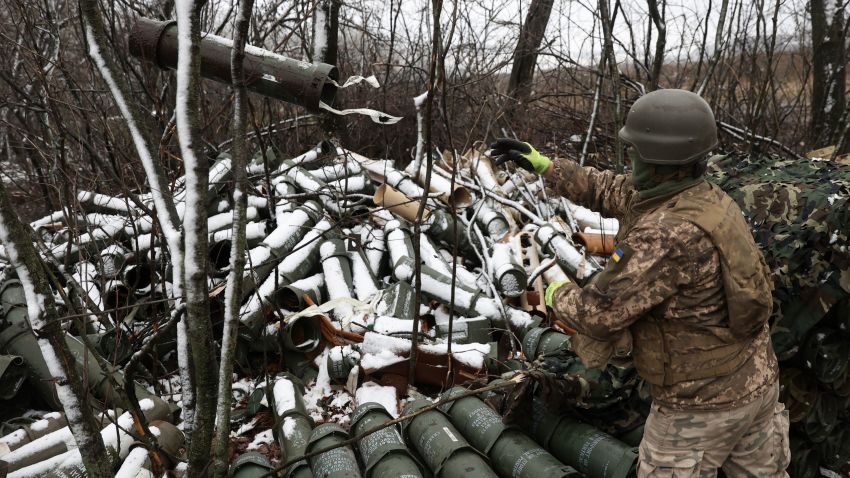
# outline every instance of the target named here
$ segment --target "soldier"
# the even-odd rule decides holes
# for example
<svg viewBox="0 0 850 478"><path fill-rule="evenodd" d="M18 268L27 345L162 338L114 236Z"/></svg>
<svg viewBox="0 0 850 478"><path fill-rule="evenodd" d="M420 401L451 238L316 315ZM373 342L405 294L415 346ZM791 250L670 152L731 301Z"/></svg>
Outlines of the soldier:
<svg viewBox="0 0 850 478"><path fill-rule="evenodd" d="M704 180L708 154L717 144L716 124L710 106L695 93L674 89L651 92L634 102L619 136L627 145L633 171L630 177L580 166L570 161L552 162L526 143L502 138L491 146L498 165L509 161L545 177L558 194L620 220L615 251L606 267L581 288L570 280L548 285L544 299L557 317L578 331L572 340L574 350L589 367L604 366L614 353L630 352L638 372L651 386L653 402L640 447L639 476L715 476L720 468L730 477L747 476L770 477L783 476L790 459L787 412L779 401L778 364L771 345L768 323L772 307L770 274L737 204L718 187Z"/></svg>

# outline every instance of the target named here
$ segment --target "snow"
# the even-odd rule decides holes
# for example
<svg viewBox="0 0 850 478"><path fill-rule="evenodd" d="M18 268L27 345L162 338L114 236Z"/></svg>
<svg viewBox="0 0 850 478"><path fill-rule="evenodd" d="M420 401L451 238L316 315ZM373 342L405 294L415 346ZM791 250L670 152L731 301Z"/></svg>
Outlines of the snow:
<svg viewBox="0 0 850 478"><path fill-rule="evenodd" d="M405 360L405 358L388 351L384 350L377 353L369 353L363 355L360 361L360 365L364 370L369 371L379 370L383 368Z"/></svg>
<svg viewBox="0 0 850 478"><path fill-rule="evenodd" d="M321 420L322 416L321 412L322 408L319 404L320 399L330 395L332 391L327 366L327 362L328 350L326 350L316 358L315 362L319 368L318 375L315 384L304 394L304 399L307 412L316 420Z"/></svg>
<svg viewBox="0 0 850 478"><path fill-rule="evenodd" d="M297 422L292 416L288 416L284 418L281 429L284 435L288 440L292 438L297 428Z"/></svg>
<svg viewBox="0 0 850 478"><path fill-rule="evenodd" d="M388 335L405 335L409 337L411 335L413 328L413 320L396 318L387 316L378 316L375 320L373 327L373 330L378 333Z"/></svg>
<svg viewBox="0 0 850 478"><path fill-rule="evenodd" d="M278 378L273 387L273 392L277 414L282 415L286 412L295 409L296 405L295 388L290 380L286 378Z"/></svg>
<svg viewBox="0 0 850 478"><path fill-rule="evenodd" d="M391 386L382 386L373 382L365 382L361 387L356 390L355 395L355 399L358 406L370 402L377 403L383 406L394 418L398 417L398 402L395 388Z"/></svg>
<svg viewBox="0 0 850 478"><path fill-rule="evenodd" d="M273 431L270 429L261 432L256 435L251 443L247 446L247 450L255 450L259 449L261 445L268 445L274 442Z"/></svg>
<svg viewBox="0 0 850 478"><path fill-rule="evenodd" d="M350 251L348 254L351 262L352 278L353 286L357 299L363 301L367 301L379 291L372 277L372 273L360 253L356 251Z"/></svg>
<svg viewBox="0 0 850 478"><path fill-rule="evenodd" d="M385 352L396 355L400 355L409 353L411 346L410 340L395 337L391 337L372 332L367 332L361 345L361 352L389 358ZM484 364L484 358L490 351L490 344L469 343L471 344L452 344L452 354L459 361L474 368L481 369ZM447 354L447 343L439 343L437 344L419 344L420 350L436 354ZM361 366L365 369L372 369L372 367L366 367L361 359Z"/></svg>
<svg viewBox="0 0 850 478"><path fill-rule="evenodd" d="M125 460L118 472L115 474L115 478L137 478L141 476L140 471L145 468L149 458L148 452L146 448L140 446L133 449Z"/></svg>

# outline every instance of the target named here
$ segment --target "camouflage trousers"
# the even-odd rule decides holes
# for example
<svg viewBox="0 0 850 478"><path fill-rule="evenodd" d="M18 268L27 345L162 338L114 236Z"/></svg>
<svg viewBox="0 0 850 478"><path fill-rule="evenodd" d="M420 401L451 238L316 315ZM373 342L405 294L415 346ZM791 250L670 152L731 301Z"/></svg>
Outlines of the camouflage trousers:
<svg viewBox="0 0 850 478"><path fill-rule="evenodd" d="M730 478L745 477L787 477L785 470L790 461L788 412L778 400L779 389L778 382L772 385L767 392L751 403L734 409L697 411L677 410L653 404L645 426L644 436L640 445L638 477L715 477L719 468Z"/></svg>

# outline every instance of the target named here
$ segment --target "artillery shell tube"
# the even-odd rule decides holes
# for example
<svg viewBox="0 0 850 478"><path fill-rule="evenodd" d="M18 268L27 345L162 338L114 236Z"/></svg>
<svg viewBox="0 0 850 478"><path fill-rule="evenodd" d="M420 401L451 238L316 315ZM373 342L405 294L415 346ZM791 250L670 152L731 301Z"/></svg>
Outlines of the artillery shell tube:
<svg viewBox="0 0 850 478"><path fill-rule="evenodd" d="M336 383L345 383L351 371L359 362L359 354L351 352L349 347L347 351L345 347L341 346L337 346L329 349L327 356L327 368L330 379Z"/></svg>
<svg viewBox="0 0 850 478"><path fill-rule="evenodd" d="M320 245L320 253L327 292L330 300L352 297L352 277L350 261L342 239L327 239ZM353 308L348 304L343 304L334 309L334 317L340 320L350 317Z"/></svg>
<svg viewBox="0 0 850 478"><path fill-rule="evenodd" d="M527 289L527 275L525 269L520 266L516 261L514 251L510 244L501 243L497 243L492 246L490 266L491 264L491 275L500 291L507 297L518 297Z"/></svg>
<svg viewBox="0 0 850 478"><path fill-rule="evenodd" d="M272 390L275 405L274 410L277 429L277 438L281 448L283 461L305 454L313 423L307 414L305 405L303 401L303 385L294 375L287 373L279 374ZM284 476L304 478L313 476L306 461L300 461L290 466L285 472Z"/></svg>
<svg viewBox="0 0 850 478"><path fill-rule="evenodd" d="M256 285L262 282L271 272L274 268L273 260L291 252L300 241L307 236L313 226L319 218L322 211L321 205L315 201L307 201L304 205L278 218L278 227L267 236L259 245L248 252L249 263L254 273L246 273L245 278L246 283L243 288L243 297L251 294Z"/></svg>
<svg viewBox="0 0 850 478"><path fill-rule="evenodd" d="M487 201L484 201L476 217L476 222L481 225L483 230L486 231L488 236L495 241L501 240L510 231L510 223L501 210L498 210L490 206Z"/></svg>
<svg viewBox="0 0 850 478"><path fill-rule="evenodd" d="M637 462L638 454L636 449L590 425L578 422L571 418L550 413L541 402L534 400L534 416L531 431L537 442L541 444L560 460L571 466L584 475L591 478L625 478L633 475Z"/></svg>
<svg viewBox="0 0 850 478"><path fill-rule="evenodd" d="M422 478L426 476L422 467L412 455L398 431L395 425L367 435L357 445L360 457L365 466L365 478ZM350 432L356 436L380 426L392 419L392 415L380 404L373 402L366 402L357 407L351 416Z"/></svg>
<svg viewBox="0 0 850 478"><path fill-rule="evenodd" d="M282 308L292 311L302 310L308 306L304 296L308 296L313 303L322 303L324 295L322 292L325 285L324 274L318 273L312 276L296 281L291 284L279 288L275 293L275 303Z"/></svg>
<svg viewBox="0 0 850 478"><path fill-rule="evenodd" d="M533 360L540 356L547 356L556 355L562 352L569 350L569 336L553 329L546 327L537 327L528 330L522 338L522 348L528 360Z"/></svg>
<svg viewBox="0 0 850 478"><path fill-rule="evenodd" d="M337 163L322 167L313 171L314 176L327 182L338 180L347 177L356 175L361 173L364 171L356 161L346 161L341 163Z"/></svg>
<svg viewBox="0 0 850 478"><path fill-rule="evenodd" d="M540 245L541 249L556 257L560 265L566 269L574 273L578 279L584 279L589 277L598 270L585 260L581 253L567 241L567 239L550 224L545 224L537 230L535 237L536 242Z"/></svg>
<svg viewBox="0 0 850 478"><path fill-rule="evenodd" d="M322 234L331 229L331 223L323 219L310 228L301 240L291 250L277 267L275 274L271 274L254 292L248 288L247 293L251 295L247 302L240 308L240 321L251 329L261 326L261 320L267 308L271 307L270 299L279 286L290 284L313 273L318 263L319 249ZM253 276L246 273L246 279Z"/></svg>
<svg viewBox="0 0 850 478"><path fill-rule="evenodd" d="M412 443L418 453L423 459L436 478L450 478L455 477L476 478L494 478L498 476L489 466L485 458L480 455L463 437L442 412L434 409L411 418L404 426L403 435L408 443ZM432 403L426 400L417 399L406 406L401 415L407 415Z"/></svg>
<svg viewBox="0 0 850 478"><path fill-rule="evenodd" d="M442 210L437 209L431 212L426 221L426 233L430 236L438 240L450 248L453 248L456 240L458 244L458 247L461 251L468 252L472 250L468 240L466 227L463 223Z"/></svg>
<svg viewBox="0 0 850 478"><path fill-rule="evenodd" d="M461 433L476 449L487 454L495 471L502 477L528 478L555 477L561 478L575 476L575 470L559 461L530 438L517 430L508 428L502 422L502 418L479 398L471 396L448 403L441 407ZM463 388L457 387L446 392L443 397L465 392Z"/></svg>
<svg viewBox="0 0 850 478"><path fill-rule="evenodd" d="M361 478L355 454L350 446L342 446L310 458L311 469L316 478ZM348 434L340 426L333 423L325 423L314 429L306 450L310 452L338 444L348 439Z"/></svg>
<svg viewBox="0 0 850 478"><path fill-rule="evenodd" d="M321 344L321 329L319 323L311 317L299 317L295 319L290 319L282 329L282 338L284 348L294 352L307 353L316 349Z"/></svg>
<svg viewBox="0 0 850 478"><path fill-rule="evenodd" d="M351 265L353 290L358 300L363 301L367 301L378 292L377 283L369 266L359 250L350 250L348 253Z"/></svg>
<svg viewBox="0 0 850 478"><path fill-rule="evenodd" d="M405 258L412 258L415 254L412 241L410 235L406 230L402 229L397 221L390 221L385 227L386 246L390 257L390 264L393 269L393 274L396 279L405 280L407 278L400 277L397 268L398 264Z"/></svg>
<svg viewBox="0 0 850 478"><path fill-rule="evenodd" d="M0 438L0 448L5 448L6 453L13 451L33 441L53 432L61 429L67 426L67 421L63 412L50 412L41 419L17 430ZM4 454L0 451L0 460Z"/></svg>
<svg viewBox="0 0 850 478"><path fill-rule="evenodd" d="M256 93L303 106L312 111L319 111L320 102L332 105L337 89L330 80L338 78L338 72L334 66L322 63L311 64L277 54L248 44L245 48L244 70L246 78L251 78L246 87ZM129 49L131 55L153 62L161 68L176 69L178 44L176 22L170 21L162 22L140 17L130 32ZM231 85L230 57L233 44L231 40L208 33L202 33L199 51L202 77Z"/></svg>
<svg viewBox="0 0 850 478"><path fill-rule="evenodd" d="M265 455L258 452L246 452L236 457L230 467L227 478L258 478L269 475L274 469L274 467Z"/></svg>
<svg viewBox="0 0 850 478"><path fill-rule="evenodd" d="M53 376L50 372L37 344L35 336L30 328L23 288L18 280L7 280L0 287L0 301L5 312L5 321L9 325L0 331L0 343L4 343L8 354L24 357L28 370L28 381L45 401L55 409L62 409L61 405L56 399ZM117 371L106 371L101 368L93 352L86 347L77 338L66 334L65 340L83 377L87 377L87 385L98 399L109 404L122 404L124 395L118 393L112 384L114 380L119 386L123 386L123 375ZM158 398L138 384L134 384L138 398Z"/></svg>
<svg viewBox="0 0 850 478"><path fill-rule="evenodd" d="M361 232L361 241L370 269L375 277L380 277L381 267L384 261L384 257L386 253L386 249L384 233L383 229L373 227L367 224L365 224Z"/></svg>

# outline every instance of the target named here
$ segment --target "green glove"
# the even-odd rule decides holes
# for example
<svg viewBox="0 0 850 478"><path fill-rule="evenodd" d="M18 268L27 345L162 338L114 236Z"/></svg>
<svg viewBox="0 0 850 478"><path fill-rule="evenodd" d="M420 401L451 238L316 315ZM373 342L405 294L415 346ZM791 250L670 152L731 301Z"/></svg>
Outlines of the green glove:
<svg viewBox="0 0 850 478"><path fill-rule="evenodd" d="M490 145L491 151L490 155L496 159L495 164L500 165L512 160L516 165L530 172L540 174L544 174L551 164L551 160L547 157L540 154L531 144L508 138L501 138Z"/></svg>
<svg viewBox="0 0 850 478"><path fill-rule="evenodd" d="M568 278L563 280L554 282L548 285L545 291L544 298L544 302L547 307L552 308L553 306L554 295L556 290L562 286L570 283L571 282Z"/></svg>

